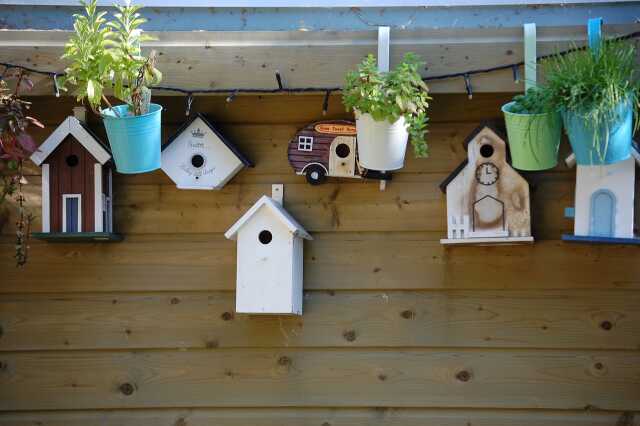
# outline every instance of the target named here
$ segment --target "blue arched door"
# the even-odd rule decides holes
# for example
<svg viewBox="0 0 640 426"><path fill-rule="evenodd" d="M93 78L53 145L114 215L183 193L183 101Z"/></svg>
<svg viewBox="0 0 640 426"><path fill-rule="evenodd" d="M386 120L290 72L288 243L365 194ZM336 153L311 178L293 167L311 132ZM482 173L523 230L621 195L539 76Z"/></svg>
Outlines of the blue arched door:
<svg viewBox="0 0 640 426"><path fill-rule="evenodd" d="M594 236L601 236L610 237L614 236L616 199L613 193L608 190L599 190L592 195L591 200L590 225L590 234Z"/></svg>

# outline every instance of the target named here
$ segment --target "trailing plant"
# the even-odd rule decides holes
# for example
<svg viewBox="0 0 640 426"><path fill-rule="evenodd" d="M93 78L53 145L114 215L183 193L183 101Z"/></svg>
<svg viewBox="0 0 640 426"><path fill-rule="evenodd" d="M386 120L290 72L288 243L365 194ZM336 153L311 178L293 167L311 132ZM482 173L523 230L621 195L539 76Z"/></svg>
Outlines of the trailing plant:
<svg viewBox="0 0 640 426"><path fill-rule="evenodd" d="M637 116L640 98L640 82L638 78L636 59L636 48L633 42L621 40L605 40L594 50L585 49L577 50L565 55L556 54L543 63L548 93L548 104L550 109L573 113L581 117L589 127L594 130L602 128L609 129L609 124L616 119L616 111L619 106L627 102L631 104L634 111L636 130L638 125ZM599 132L595 131L594 147L601 156L606 154L608 139L602 141Z"/></svg>
<svg viewBox="0 0 640 426"><path fill-rule="evenodd" d="M30 227L34 217L26 208L25 204L26 200L22 188L26 181L23 172L23 162L37 149L34 141L27 131L29 125L44 127L40 122L26 113L32 103L20 99L19 93L21 89L30 90L34 85L20 70L17 74L5 75L0 79L0 175L2 179L2 187L0 191L0 206L4 204L8 198L14 198L17 208L15 257L18 266L22 266L27 262ZM15 89L11 90L8 86L7 80L15 80Z"/></svg>
<svg viewBox="0 0 640 426"><path fill-rule="evenodd" d="M378 71L376 57L370 54L363 61L356 70L348 73L343 91L343 102L347 110L355 110L361 113L368 113L377 121L387 120L392 123L396 121L401 117L405 118L411 142L417 157L428 157L428 147L426 139L429 101L428 87L419 74L419 70L424 64L415 54L407 53L401 63L394 69L386 73Z"/></svg>
<svg viewBox="0 0 640 426"><path fill-rule="evenodd" d="M97 0L81 1L86 13L74 15L74 32L66 46L62 59L69 60L70 64L65 70L65 75L61 80L61 87L66 91L69 84L76 87L75 94L79 102L86 99L94 112L98 113L103 103L111 107L105 92L112 91L114 96L128 105L130 113L137 115L145 114L148 110L150 99L150 86L158 84L163 76L155 66L155 51L145 57L142 53L140 43L154 39L144 33L140 27L146 21L138 12L140 7L128 3L124 6L114 5L117 11L109 21L105 18L106 12L97 10Z"/></svg>
<svg viewBox="0 0 640 426"><path fill-rule="evenodd" d="M542 87L532 87L527 90L525 94L515 96L507 111L516 114L526 114L528 115L543 114L551 111L549 103L549 92L544 86Z"/></svg>

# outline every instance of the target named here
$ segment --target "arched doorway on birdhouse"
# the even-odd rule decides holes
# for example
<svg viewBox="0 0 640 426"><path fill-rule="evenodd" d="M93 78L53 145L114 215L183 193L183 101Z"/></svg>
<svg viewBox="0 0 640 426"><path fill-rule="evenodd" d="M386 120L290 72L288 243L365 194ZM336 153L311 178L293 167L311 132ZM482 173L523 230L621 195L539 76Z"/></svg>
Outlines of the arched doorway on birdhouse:
<svg viewBox="0 0 640 426"><path fill-rule="evenodd" d="M592 194L591 200L590 221L590 235L597 236L612 237L615 232L615 221L616 199L614 194L610 191L605 189L601 189Z"/></svg>
<svg viewBox="0 0 640 426"><path fill-rule="evenodd" d="M355 144L356 138L347 136L337 136L332 142L330 146L329 167L329 175L337 177L352 177L355 175L356 157L356 153Z"/></svg>

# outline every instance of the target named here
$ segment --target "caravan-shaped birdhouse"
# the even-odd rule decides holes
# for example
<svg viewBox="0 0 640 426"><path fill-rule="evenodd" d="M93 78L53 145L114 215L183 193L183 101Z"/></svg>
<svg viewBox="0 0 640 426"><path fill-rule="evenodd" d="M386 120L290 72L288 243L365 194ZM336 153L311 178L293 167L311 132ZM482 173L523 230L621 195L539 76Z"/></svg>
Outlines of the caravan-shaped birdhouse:
<svg viewBox="0 0 640 426"><path fill-rule="evenodd" d="M84 108L75 108L74 112L76 116L68 116L32 155L31 160L42 169L42 232L32 234L36 238L55 240L73 239L77 240L114 241L121 240L121 236L113 233L113 219L112 164L110 150L84 125Z"/></svg>
<svg viewBox="0 0 640 426"><path fill-rule="evenodd" d="M640 165L640 148L635 141L632 146L632 154L630 158L613 164L599 165L576 165L575 155L571 154L565 161L569 167L576 166L575 204L573 208L565 208L565 216L574 219L574 235L564 234L562 240L577 242L632 244L640 244L640 238L634 234L635 190L636 180L635 173L636 165Z"/></svg>
<svg viewBox="0 0 640 426"><path fill-rule="evenodd" d="M274 185L273 197L263 196L225 233L226 238L237 240L237 272L236 295L236 312L255 314L302 314L303 270L303 239L313 239L307 232L282 206L283 185Z"/></svg>
<svg viewBox="0 0 640 426"><path fill-rule="evenodd" d="M377 179L382 181L391 180L391 173L384 173L363 168L358 161L357 133L355 123L348 121L324 121L309 124L296 133L289 142L288 151L289 162L298 175L304 175L308 183L312 185L318 185L326 182L327 177L354 178L359 179L364 178Z"/></svg>
<svg viewBox="0 0 640 426"><path fill-rule="evenodd" d="M489 126L484 125L477 128L466 140L467 159L440 185L441 190L446 193L448 238L440 240L442 244L472 244L523 243L532 242L530 222L530 210L529 187L527 181L512 168L507 160L506 143L496 130Z"/></svg>
<svg viewBox="0 0 640 426"><path fill-rule="evenodd" d="M199 113L193 115L168 141L162 148L162 169L176 184L179 189L198 189L209 190L220 189L234 176L245 167L253 167L252 163L229 141L219 132L215 128L205 116Z"/></svg>

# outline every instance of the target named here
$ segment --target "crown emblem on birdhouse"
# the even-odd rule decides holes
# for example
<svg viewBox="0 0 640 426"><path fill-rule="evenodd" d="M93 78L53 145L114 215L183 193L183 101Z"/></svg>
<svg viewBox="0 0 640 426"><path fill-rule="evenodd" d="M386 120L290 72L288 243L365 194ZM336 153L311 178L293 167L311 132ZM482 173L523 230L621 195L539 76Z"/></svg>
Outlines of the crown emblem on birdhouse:
<svg viewBox="0 0 640 426"><path fill-rule="evenodd" d="M191 133L194 138L198 138L200 139L204 138L205 135L204 132L201 131L200 128L194 129Z"/></svg>

